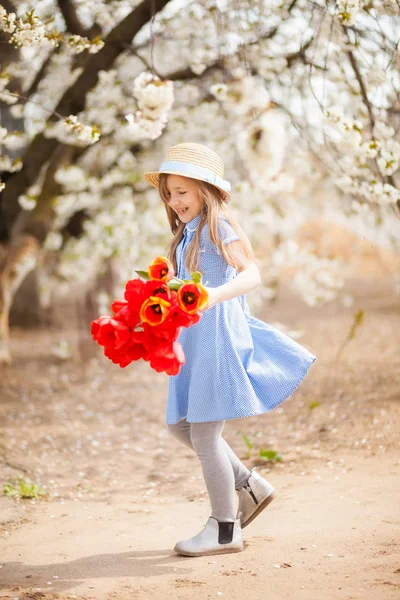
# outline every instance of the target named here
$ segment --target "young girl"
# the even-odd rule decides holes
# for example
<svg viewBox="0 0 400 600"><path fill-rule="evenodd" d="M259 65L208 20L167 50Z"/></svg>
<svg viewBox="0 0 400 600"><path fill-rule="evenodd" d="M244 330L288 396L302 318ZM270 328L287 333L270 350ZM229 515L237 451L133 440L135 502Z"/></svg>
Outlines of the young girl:
<svg viewBox="0 0 400 600"><path fill-rule="evenodd" d="M249 240L228 211L230 184L224 178L224 165L220 157L205 145L184 143L171 147L158 172L145 173L145 178L158 189L165 206L173 236L168 254L180 279L190 279L193 271L199 270L209 295L208 305L197 325L182 329L179 339L187 359L178 375L169 377L166 420L169 430L179 440L194 450L200 460L211 507L211 515L202 531L190 539L178 542L174 549L180 555L195 556L243 551L242 530L274 499L274 487L253 470L249 472L221 435L226 420L258 415L273 409L293 393L306 374L309 367L316 359L309 351L278 330L251 316L244 294L259 285L261 281ZM234 490L238 493L239 503L237 512L235 507Z"/></svg>

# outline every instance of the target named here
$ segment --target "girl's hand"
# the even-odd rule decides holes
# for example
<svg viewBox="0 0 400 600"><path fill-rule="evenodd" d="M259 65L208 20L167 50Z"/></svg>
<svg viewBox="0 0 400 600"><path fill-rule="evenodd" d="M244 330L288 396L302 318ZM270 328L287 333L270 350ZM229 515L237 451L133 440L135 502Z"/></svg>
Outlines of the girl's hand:
<svg viewBox="0 0 400 600"><path fill-rule="evenodd" d="M218 288L214 288L206 287L206 290L208 294L209 298L208 297L208 302L204 310L207 310L211 308L217 304L220 300L219 294L218 292Z"/></svg>

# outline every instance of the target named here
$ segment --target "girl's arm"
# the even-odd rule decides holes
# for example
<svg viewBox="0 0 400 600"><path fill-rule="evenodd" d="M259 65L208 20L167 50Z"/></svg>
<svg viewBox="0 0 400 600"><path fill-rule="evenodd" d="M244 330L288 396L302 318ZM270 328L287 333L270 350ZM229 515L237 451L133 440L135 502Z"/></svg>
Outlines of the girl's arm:
<svg viewBox="0 0 400 600"><path fill-rule="evenodd" d="M211 308L216 304L228 300L246 293L261 284L261 278L259 270L254 260L249 258L244 253L240 241L230 242L230 248L231 254L238 266L237 269L239 273L233 280L226 283L221 286L214 288L206 287L209 296L209 301L206 308Z"/></svg>

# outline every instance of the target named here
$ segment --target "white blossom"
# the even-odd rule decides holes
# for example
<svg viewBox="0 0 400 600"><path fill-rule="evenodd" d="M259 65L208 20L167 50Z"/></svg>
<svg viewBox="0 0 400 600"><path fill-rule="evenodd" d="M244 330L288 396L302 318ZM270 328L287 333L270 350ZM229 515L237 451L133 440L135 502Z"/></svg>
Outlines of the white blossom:
<svg viewBox="0 0 400 600"><path fill-rule="evenodd" d="M16 20L17 18L15 13L7 13L3 6L0 5L0 29L7 33L13 33L16 28Z"/></svg>
<svg viewBox="0 0 400 600"><path fill-rule="evenodd" d="M137 164L137 160L135 157L131 152L127 150L127 151L123 152L119 158L118 157L117 163L119 168L124 171L130 171L135 168Z"/></svg>
<svg viewBox="0 0 400 600"><path fill-rule="evenodd" d="M23 118L24 114L24 105L22 104L16 104L10 108L10 112L13 117L17 119ZM16 103L18 100L18 98L16 98Z"/></svg>
<svg viewBox="0 0 400 600"><path fill-rule="evenodd" d="M214 97L218 100L226 100L228 95L228 88L226 84L215 84L210 87L210 93L214 95Z"/></svg>
<svg viewBox="0 0 400 600"><path fill-rule="evenodd" d="M229 111L238 116L250 115L252 110L261 111L265 111L270 106L270 97L267 90L260 79L250 76L236 78L232 83L228 85L228 92L227 99L224 104Z"/></svg>
<svg viewBox="0 0 400 600"><path fill-rule="evenodd" d="M354 25L356 21L360 8L359 0L337 0L337 15L339 20L343 25L348 26Z"/></svg>
<svg viewBox="0 0 400 600"><path fill-rule="evenodd" d="M12 151L19 150L25 146L27 142L27 136L20 132L16 131L17 132L8 132L7 136L0 141L0 145L2 143L8 150Z"/></svg>
<svg viewBox="0 0 400 600"><path fill-rule="evenodd" d="M387 139L393 137L395 133L395 129L390 125L387 124L380 120L377 120L374 125L374 132L377 138L383 138Z"/></svg>
<svg viewBox="0 0 400 600"><path fill-rule="evenodd" d="M174 100L173 82L168 80L162 81L157 77L153 76L151 73L143 72L135 79L134 84L133 95L137 98L139 110L144 119L157 120L164 118L165 113L170 110Z"/></svg>
<svg viewBox="0 0 400 600"><path fill-rule="evenodd" d="M19 158L12 160L9 156L5 155L0 155L0 172L2 171L13 172L17 172L21 170L23 165L22 166L22 162Z"/></svg>
<svg viewBox="0 0 400 600"><path fill-rule="evenodd" d="M26 47L43 44L43 42L49 41L46 35L46 31L44 26L40 24L32 23L24 23L19 20L18 27L14 32L10 40L15 46L20 47Z"/></svg>
<svg viewBox="0 0 400 600"><path fill-rule="evenodd" d="M358 149L358 154L365 159L368 158L376 158L377 154L381 147L381 142L377 140L368 140L361 143Z"/></svg>
<svg viewBox="0 0 400 600"><path fill-rule="evenodd" d="M67 44L70 49L74 54L78 54L82 52L86 49L88 49L90 54L98 53L104 46L104 42L96 37L94 40L89 40L88 38L77 35L72 35L67 38Z"/></svg>
<svg viewBox="0 0 400 600"><path fill-rule="evenodd" d="M242 130L238 135L236 142L238 151L249 169L249 175L253 180L258 178L264 181L266 186L271 186L270 181L271 177L276 176L282 166L285 154L286 134L285 123L280 113L275 110L264 111L258 119L251 121L247 128Z"/></svg>
<svg viewBox="0 0 400 600"><path fill-rule="evenodd" d="M2 144L6 137L8 133L8 130L5 128L0 126L0 144Z"/></svg>
<svg viewBox="0 0 400 600"><path fill-rule="evenodd" d="M57 169L54 175L54 178L56 182L61 184L66 192L78 192L87 189L88 185L88 177L83 169L75 165L69 165L69 166Z"/></svg>
<svg viewBox="0 0 400 600"><path fill-rule="evenodd" d="M139 111L134 115L127 115L126 118L129 124L121 128L118 134L119 140L131 143L142 141L146 139L155 139L160 136L167 122L165 115L159 120L148 119L143 117Z"/></svg>
<svg viewBox="0 0 400 600"><path fill-rule="evenodd" d="M8 104L14 104L18 101L18 97L4 88L9 84L10 80L10 76L5 72L0 72L0 100Z"/></svg>
<svg viewBox="0 0 400 600"><path fill-rule="evenodd" d="M80 146L87 146L96 143L100 137L100 134L96 126L84 125L78 121L78 117L74 115L71 115L63 120L59 120L55 123L49 123L44 133L45 136L50 138L54 137L65 143Z"/></svg>
<svg viewBox="0 0 400 600"><path fill-rule="evenodd" d="M24 17L18 18L15 13L8 13L2 5L0 8L0 29L7 33L11 33L10 43L19 48L29 48L37 46L53 45L58 46L63 39L63 34L52 30L47 23L40 20L34 10L26 12ZM92 40L78 35L66 35L64 40L72 53L76 54L80 53L86 49L91 53L95 53L104 47L104 43L101 39L97 37Z"/></svg>
<svg viewBox="0 0 400 600"><path fill-rule="evenodd" d="M380 156L377 161L381 172L384 175L391 175L399 169L399 164L398 160L394 157L392 153L386 151L382 151Z"/></svg>
<svg viewBox="0 0 400 600"><path fill-rule="evenodd" d="M44 246L43 246L45 249L54 251L60 249L62 245L63 239L62 235L58 232L52 231L53 232L49 232L45 239Z"/></svg>
<svg viewBox="0 0 400 600"><path fill-rule="evenodd" d="M26 211L30 211L34 209L36 207L37 199L36 197L32 196L25 195L21 195L18 199L18 202L22 209Z"/></svg>

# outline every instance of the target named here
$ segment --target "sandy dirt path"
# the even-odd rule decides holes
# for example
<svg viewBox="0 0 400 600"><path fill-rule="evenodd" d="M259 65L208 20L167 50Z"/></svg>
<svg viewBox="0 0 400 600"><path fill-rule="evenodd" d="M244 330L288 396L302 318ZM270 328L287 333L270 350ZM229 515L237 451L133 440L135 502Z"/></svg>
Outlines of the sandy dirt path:
<svg viewBox="0 0 400 600"><path fill-rule="evenodd" d="M250 468L258 464L260 473L268 478L278 490L278 498L244 531L245 551L237 554L196 558L180 557L172 553L175 541L197 534L209 516L209 506L198 459L167 433L164 423L165 376L153 374L145 363L123 370L99 360L83 371L76 359L62 362L51 356L50 345L60 338L60 331L13 331L14 365L1 371L0 396L0 463L2 483L15 481L19 473L41 485L50 493L46 499L35 501L0 498L0 598L27 600L76 598L90 600L225 598L316 600L392 600L400 598L400 455L399 451L400 397L400 316L398 298L391 296L387 282L361 288L352 309L331 307L293 312L290 298L262 315L269 323L280 321L306 332L300 341L319 357L300 389L278 409L260 417L227 422L223 435ZM365 309L365 324L337 360L335 356L359 307ZM259 448L276 449L282 456L282 463L264 463L259 456ZM61 334L77 345L77 333L71 326ZM242 440L245 433L254 446L250 452Z"/></svg>

